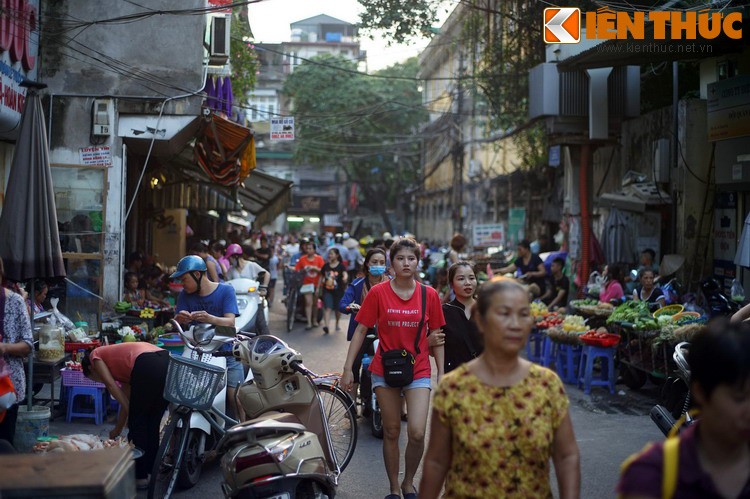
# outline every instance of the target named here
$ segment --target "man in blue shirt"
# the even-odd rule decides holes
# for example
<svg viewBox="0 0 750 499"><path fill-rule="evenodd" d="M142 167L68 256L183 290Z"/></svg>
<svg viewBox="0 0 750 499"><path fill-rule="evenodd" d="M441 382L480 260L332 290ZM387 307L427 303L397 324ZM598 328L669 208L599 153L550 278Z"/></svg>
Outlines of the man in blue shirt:
<svg viewBox="0 0 750 499"><path fill-rule="evenodd" d="M230 336L236 334L235 323L235 317L239 314L236 297L234 290L229 284L213 282L206 276L207 267L204 260L197 256L191 255L183 258L178 262L177 269L170 277L182 283L183 289L178 296L175 309L176 313L175 318L178 322L184 325L193 325L203 323L211 324L220 328L231 328ZM243 382L245 377L242 364L233 357L227 357L227 398L229 402L229 406L240 420L244 420L244 412L235 403L235 393L237 386ZM227 345L221 349L231 349L231 345Z"/></svg>

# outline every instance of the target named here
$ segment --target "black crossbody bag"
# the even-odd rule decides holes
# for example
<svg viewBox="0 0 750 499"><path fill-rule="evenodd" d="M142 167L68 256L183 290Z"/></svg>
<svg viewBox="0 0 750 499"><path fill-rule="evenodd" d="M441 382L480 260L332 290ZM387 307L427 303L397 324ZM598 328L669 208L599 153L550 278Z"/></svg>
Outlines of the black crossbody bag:
<svg viewBox="0 0 750 499"><path fill-rule="evenodd" d="M413 355L405 349L391 350L382 353L381 356L383 367L384 378L387 385L391 387L402 387L407 386L413 382L414 373L415 355ZM418 344L424 324L426 301L426 290L422 284L418 282L422 296L422 303L421 318L418 327L415 339L415 350L417 356L420 352Z"/></svg>

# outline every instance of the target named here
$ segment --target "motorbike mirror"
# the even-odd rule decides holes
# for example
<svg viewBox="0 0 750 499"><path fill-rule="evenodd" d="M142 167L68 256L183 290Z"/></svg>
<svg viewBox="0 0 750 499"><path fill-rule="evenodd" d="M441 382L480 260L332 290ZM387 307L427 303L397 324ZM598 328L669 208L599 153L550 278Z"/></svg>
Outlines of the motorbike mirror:
<svg viewBox="0 0 750 499"><path fill-rule="evenodd" d="M193 338L197 344L203 346L209 344L213 339L215 335L215 331L213 327L208 324L200 325L195 327L193 331Z"/></svg>

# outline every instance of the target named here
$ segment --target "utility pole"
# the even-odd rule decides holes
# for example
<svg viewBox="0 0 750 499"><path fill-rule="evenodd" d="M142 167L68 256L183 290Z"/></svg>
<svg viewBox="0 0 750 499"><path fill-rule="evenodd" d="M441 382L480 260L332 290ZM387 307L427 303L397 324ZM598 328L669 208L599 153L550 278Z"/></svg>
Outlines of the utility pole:
<svg viewBox="0 0 750 499"><path fill-rule="evenodd" d="M453 189L454 227L454 232L463 232L463 182L464 162L463 119L464 96L463 85L464 61L464 54L462 48L458 47L459 55L458 76L456 89L457 95L457 99L456 112L454 116L454 142L452 154L453 172Z"/></svg>

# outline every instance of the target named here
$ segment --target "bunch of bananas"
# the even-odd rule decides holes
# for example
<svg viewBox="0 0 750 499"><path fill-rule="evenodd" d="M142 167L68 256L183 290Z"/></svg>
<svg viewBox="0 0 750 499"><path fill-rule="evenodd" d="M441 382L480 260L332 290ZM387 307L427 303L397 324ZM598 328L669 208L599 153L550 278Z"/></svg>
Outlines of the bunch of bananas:
<svg viewBox="0 0 750 499"><path fill-rule="evenodd" d="M114 306L114 310L118 313L124 313L131 309L131 303L123 301L118 301Z"/></svg>
<svg viewBox="0 0 750 499"><path fill-rule="evenodd" d="M140 313L139 317L145 319L152 319L155 317L155 313L154 309L150 308L145 308L140 311Z"/></svg>

